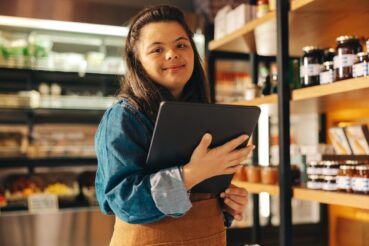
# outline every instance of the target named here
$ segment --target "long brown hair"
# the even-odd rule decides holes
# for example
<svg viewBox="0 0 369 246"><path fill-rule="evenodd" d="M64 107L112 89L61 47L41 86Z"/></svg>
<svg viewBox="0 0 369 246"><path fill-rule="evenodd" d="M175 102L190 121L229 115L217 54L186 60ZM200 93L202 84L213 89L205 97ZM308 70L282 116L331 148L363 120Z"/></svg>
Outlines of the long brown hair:
<svg viewBox="0 0 369 246"><path fill-rule="evenodd" d="M198 52L193 41L193 34L185 21L184 15L178 8L166 5L161 5L150 7L143 10L136 15L131 22L129 32L125 42L124 56L127 67L127 72L121 82L121 87L119 97L128 98L133 105L147 114L151 120L155 120L158 110L161 101L165 100L169 101L176 100L167 89L154 82L146 73L138 57L136 50L136 43L139 38L141 29L148 24L158 22L167 22L174 21L178 23L183 27L189 38L194 54L194 67L193 72L189 80L186 84L179 100L183 101L200 102L210 103L210 99L208 85Z"/></svg>

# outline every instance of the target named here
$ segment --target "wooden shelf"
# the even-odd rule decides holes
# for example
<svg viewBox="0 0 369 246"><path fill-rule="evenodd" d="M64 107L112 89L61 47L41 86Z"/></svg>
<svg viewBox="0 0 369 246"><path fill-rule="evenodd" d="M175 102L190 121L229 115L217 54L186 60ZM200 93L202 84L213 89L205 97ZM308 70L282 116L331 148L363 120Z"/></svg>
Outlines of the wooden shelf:
<svg viewBox="0 0 369 246"><path fill-rule="evenodd" d="M331 192L319 190L313 190L302 187L293 187L293 198L301 200L314 201L326 204L345 206L364 209L369 209L369 195L365 195L355 194L340 192ZM253 183L237 180L233 180L232 184L237 185L236 186L245 188L250 193L254 193L258 194L262 192L266 192L273 196L279 195L279 185L269 185L257 183Z"/></svg>
<svg viewBox="0 0 369 246"><path fill-rule="evenodd" d="M314 45L322 47L335 47L335 38L345 34L349 35L368 36L368 31L367 24L369 21L369 14L368 16L369 6L367 0L292 0L289 20L290 24L290 56L300 56L302 47L309 45ZM261 25L276 20L274 11L258 19L251 21L241 28L217 40L209 42L209 50L219 50L241 52L256 52L256 47L254 34L255 28ZM275 38L268 41L271 42L276 42Z"/></svg>
<svg viewBox="0 0 369 246"><path fill-rule="evenodd" d="M271 195L275 195L275 196L279 194L279 189L278 185L269 185L265 184L255 183L246 182L238 180L233 180L232 183L233 184L239 187L242 187L246 189L250 193L257 193L266 192L270 194Z"/></svg>
<svg viewBox="0 0 369 246"><path fill-rule="evenodd" d="M312 201L316 201L322 203L334 205L338 205L351 207L365 209L369 209L369 195L364 195L354 194L339 192L331 192L319 190L311 190L306 188L298 187L294 187L293 190L293 197L296 199Z"/></svg>
<svg viewBox="0 0 369 246"><path fill-rule="evenodd" d="M325 112L338 109L361 108L367 109L369 104L369 77L363 77L361 78L356 78L332 83L332 84L323 85L305 88L297 89L292 92L291 109L292 114L319 112ZM260 105L267 104L272 105L277 104L277 95L271 95L269 96L261 97L247 101L240 101L229 103L235 105Z"/></svg>

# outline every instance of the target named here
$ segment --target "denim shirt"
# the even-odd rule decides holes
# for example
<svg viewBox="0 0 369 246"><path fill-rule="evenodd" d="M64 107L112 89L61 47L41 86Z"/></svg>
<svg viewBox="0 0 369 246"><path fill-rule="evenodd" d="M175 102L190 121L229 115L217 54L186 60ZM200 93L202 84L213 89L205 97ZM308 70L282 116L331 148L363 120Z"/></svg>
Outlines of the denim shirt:
<svg viewBox="0 0 369 246"><path fill-rule="evenodd" d="M174 167L159 171L153 174L144 174L145 163L149 148L154 126L151 120L150 121L146 115L132 107L125 98L117 102L106 111L97 130L95 138L95 147L97 156L98 164L95 183L97 200L103 213L108 214L113 214L125 222L135 224L143 224L155 222L167 216L175 217L179 217L185 214L192 206L182 178L181 167ZM225 217L225 225L229 226L232 221L232 217L227 214Z"/></svg>

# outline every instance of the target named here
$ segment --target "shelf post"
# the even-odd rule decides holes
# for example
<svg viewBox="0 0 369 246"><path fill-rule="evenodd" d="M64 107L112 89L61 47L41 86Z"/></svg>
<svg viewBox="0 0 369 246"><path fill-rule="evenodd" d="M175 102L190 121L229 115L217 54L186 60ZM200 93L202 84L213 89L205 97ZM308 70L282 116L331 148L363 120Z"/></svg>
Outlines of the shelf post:
<svg viewBox="0 0 369 246"><path fill-rule="evenodd" d="M289 73L288 69L289 49L289 27L288 22L289 0L279 0L277 3L277 54L278 76L278 105L279 139L279 167L280 199L280 226L279 245L284 246L292 246L292 223L291 200L292 195L291 180L290 155L290 124L289 120L290 108L290 102Z"/></svg>
<svg viewBox="0 0 369 246"><path fill-rule="evenodd" d="M261 233L260 225L259 208L259 195L257 194L252 194L253 214L252 240L252 243L260 243ZM251 73L252 79L252 83L256 85L258 82L258 58L257 54L253 53L251 54L250 55ZM256 126L253 133L252 140L253 138L253 143L255 146L252 157L252 165L257 166L259 162L258 153L258 137L259 139L258 132L258 125L256 125Z"/></svg>

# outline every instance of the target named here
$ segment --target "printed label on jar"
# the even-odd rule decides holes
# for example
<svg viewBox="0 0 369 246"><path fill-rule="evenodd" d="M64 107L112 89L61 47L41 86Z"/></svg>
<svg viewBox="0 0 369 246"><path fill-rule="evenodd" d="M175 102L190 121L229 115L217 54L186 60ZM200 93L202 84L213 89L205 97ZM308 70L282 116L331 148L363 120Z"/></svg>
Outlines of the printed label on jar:
<svg viewBox="0 0 369 246"><path fill-rule="evenodd" d="M307 174L310 175L320 175L321 173L321 168L308 167L307 170Z"/></svg>
<svg viewBox="0 0 369 246"><path fill-rule="evenodd" d="M351 179L350 177L342 176L337 176L336 179L337 188L340 189L350 189L351 187Z"/></svg>
<svg viewBox="0 0 369 246"><path fill-rule="evenodd" d="M369 38L366 42L367 51L369 52Z"/></svg>
<svg viewBox="0 0 369 246"><path fill-rule="evenodd" d="M307 188L312 189L321 189L322 187L322 183L320 182L316 182L308 181L307 184Z"/></svg>
<svg viewBox="0 0 369 246"><path fill-rule="evenodd" d="M339 171L339 169L337 168L323 168L322 170L322 174L325 175L337 175Z"/></svg>
<svg viewBox="0 0 369 246"><path fill-rule="evenodd" d="M354 64L353 67L353 77L355 77L368 76L369 74L369 70L368 63L362 62L364 63Z"/></svg>
<svg viewBox="0 0 369 246"><path fill-rule="evenodd" d="M354 191L365 192L369 191L369 179L367 178L353 178L352 181L352 188Z"/></svg>
<svg viewBox="0 0 369 246"><path fill-rule="evenodd" d="M334 81L334 74L333 70L329 71L328 71L320 73L320 84L324 84L331 83Z"/></svg>
<svg viewBox="0 0 369 246"><path fill-rule="evenodd" d="M323 183L322 188L324 190L329 191L333 191L337 189L337 187L335 183Z"/></svg>
<svg viewBox="0 0 369 246"><path fill-rule="evenodd" d="M334 59L334 68L350 67L354 64L356 57L354 54L346 54L348 55L335 56Z"/></svg>
<svg viewBox="0 0 369 246"><path fill-rule="evenodd" d="M311 76L318 76L320 73L322 69L322 66L319 64L310 64L306 66L300 66L300 77Z"/></svg>

